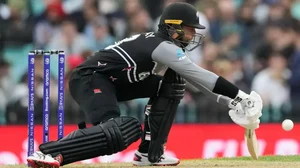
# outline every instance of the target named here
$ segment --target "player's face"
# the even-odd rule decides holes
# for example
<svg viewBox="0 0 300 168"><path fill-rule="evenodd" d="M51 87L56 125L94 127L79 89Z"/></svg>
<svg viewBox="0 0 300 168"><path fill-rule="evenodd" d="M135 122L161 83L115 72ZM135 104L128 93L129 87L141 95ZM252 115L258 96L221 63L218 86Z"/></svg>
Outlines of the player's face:
<svg viewBox="0 0 300 168"><path fill-rule="evenodd" d="M196 32L195 33L195 28L186 26L183 27L184 33L184 35L183 40L187 42L189 42L193 39Z"/></svg>
<svg viewBox="0 0 300 168"><path fill-rule="evenodd" d="M196 32L195 28L187 26L183 26L184 36L182 38L181 45L182 43L184 47L187 51L191 51L197 47L201 44L204 38L204 35L200 34L201 33L196 33Z"/></svg>

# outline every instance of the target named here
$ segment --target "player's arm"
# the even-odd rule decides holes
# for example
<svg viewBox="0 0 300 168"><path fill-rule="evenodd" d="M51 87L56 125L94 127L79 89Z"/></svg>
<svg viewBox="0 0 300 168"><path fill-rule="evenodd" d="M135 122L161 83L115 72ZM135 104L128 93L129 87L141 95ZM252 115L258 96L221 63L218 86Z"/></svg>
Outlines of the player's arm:
<svg viewBox="0 0 300 168"><path fill-rule="evenodd" d="M178 73L190 83L198 89L202 91L203 87L210 91L214 93L226 96L233 99L238 95L239 90L236 86L232 84L222 77L221 77L210 71L204 69L193 63L181 49L175 45L166 41L160 44L152 53L152 59L157 62L166 65Z"/></svg>
<svg viewBox="0 0 300 168"><path fill-rule="evenodd" d="M194 92L200 92L214 100L223 105L224 105L228 106L230 102L232 99L229 98L229 97L214 93L208 89L202 86L202 88L200 89L194 86L188 82L186 82L186 88L191 91Z"/></svg>
<svg viewBox="0 0 300 168"><path fill-rule="evenodd" d="M214 73L204 69L195 64L182 52L180 52L180 48L170 42L165 41L160 44L152 53L152 59L157 62L166 65L172 69L197 88L205 93L205 94L215 96L215 100L222 99L228 97L233 100L225 101L231 109L241 108L250 114L247 117L251 120L256 121L261 115L261 108L262 108L260 96L253 92L249 95L240 90L233 84L228 81L222 77L217 75ZM211 94L212 91L215 94ZM224 96L218 96L222 94Z"/></svg>

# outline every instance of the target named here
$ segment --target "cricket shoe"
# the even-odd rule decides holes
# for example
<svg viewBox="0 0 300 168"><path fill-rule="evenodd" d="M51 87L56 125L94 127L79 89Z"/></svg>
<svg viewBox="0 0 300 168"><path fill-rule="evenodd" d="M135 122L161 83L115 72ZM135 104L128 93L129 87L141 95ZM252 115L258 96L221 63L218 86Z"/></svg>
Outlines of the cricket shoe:
<svg viewBox="0 0 300 168"><path fill-rule="evenodd" d="M138 166L175 166L179 164L180 162L181 161L177 158L172 157L168 156L162 155L158 162L152 163L148 160L148 154L146 153L141 153L137 150L134 155L133 164L133 165Z"/></svg>
<svg viewBox="0 0 300 168"><path fill-rule="evenodd" d="M41 151L37 151L32 154L32 155L27 158L27 161L31 167L36 168L58 168L60 167L60 163L58 159L52 157L51 155L47 154L47 155L42 153Z"/></svg>

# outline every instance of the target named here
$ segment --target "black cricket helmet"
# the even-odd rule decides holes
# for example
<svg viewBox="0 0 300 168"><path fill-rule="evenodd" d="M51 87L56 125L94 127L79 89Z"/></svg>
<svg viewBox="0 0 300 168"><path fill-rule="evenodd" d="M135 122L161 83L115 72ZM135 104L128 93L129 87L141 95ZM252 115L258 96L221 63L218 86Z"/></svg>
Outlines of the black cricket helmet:
<svg viewBox="0 0 300 168"><path fill-rule="evenodd" d="M199 22L199 18L197 10L190 4L182 2L177 2L172 4L165 8L160 19L159 28L159 30L165 33L173 40L175 44L183 48L188 51L190 51L194 49L199 46L202 42L205 36L199 33L194 33L193 38L191 41L187 41L183 40L184 33L183 26L186 26L191 27L197 29L205 29L205 26L201 25Z"/></svg>

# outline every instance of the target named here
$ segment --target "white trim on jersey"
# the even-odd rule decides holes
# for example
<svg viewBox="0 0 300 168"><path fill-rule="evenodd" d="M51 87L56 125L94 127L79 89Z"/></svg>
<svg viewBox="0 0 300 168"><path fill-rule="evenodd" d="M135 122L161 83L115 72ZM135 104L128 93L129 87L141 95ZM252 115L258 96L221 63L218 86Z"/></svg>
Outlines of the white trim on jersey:
<svg viewBox="0 0 300 168"><path fill-rule="evenodd" d="M137 66L137 64L135 62L127 52L120 47L118 46L115 47L119 48L124 54L125 52L125 54L132 62L134 66L133 69L133 75L136 82L138 82L136 74Z"/></svg>
<svg viewBox="0 0 300 168"><path fill-rule="evenodd" d="M131 65L127 59L117 50L114 48L110 48L113 50L117 53L124 59L128 66L129 67L131 67ZM128 79L130 83L133 83L130 76L130 70L128 70L127 73Z"/></svg>

